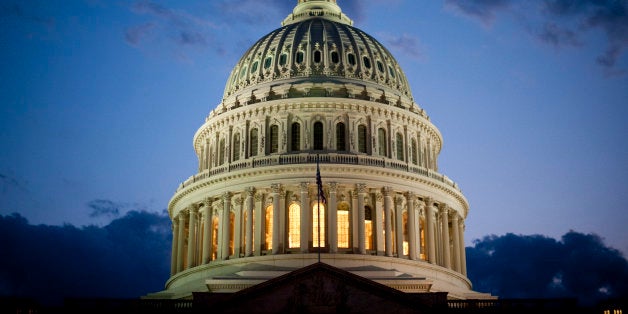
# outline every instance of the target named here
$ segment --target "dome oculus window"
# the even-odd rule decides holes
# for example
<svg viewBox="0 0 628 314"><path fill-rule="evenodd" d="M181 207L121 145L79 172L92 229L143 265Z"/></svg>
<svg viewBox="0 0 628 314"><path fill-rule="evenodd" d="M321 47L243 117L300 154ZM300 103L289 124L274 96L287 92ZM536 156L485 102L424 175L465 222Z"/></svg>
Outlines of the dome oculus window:
<svg viewBox="0 0 628 314"><path fill-rule="evenodd" d="M281 54L279 58L279 62L280 66L282 66L286 65L287 61L287 55L288 54L285 53Z"/></svg>
<svg viewBox="0 0 628 314"><path fill-rule="evenodd" d="M251 73L253 73L257 71L258 65L259 62L257 61L255 61L252 66L251 69Z"/></svg>
<svg viewBox="0 0 628 314"><path fill-rule="evenodd" d="M389 71L391 77L394 78L396 77L394 69L390 66L388 67Z"/></svg>
<svg viewBox="0 0 628 314"><path fill-rule="evenodd" d="M355 66L356 64L356 59L354 54L353 53L349 53L347 56L348 63L352 66Z"/></svg>
<svg viewBox="0 0 628 314"><path fill-rule="evenodd" d="M304 60L304 52L302 51L298 51L296 55L296 63L298 64L302 64Z"/></svg>
<svg viewBox="0 0 628 314"><path fill-rule="evenodd" d="M364 66L368 69L372 68L371 67L371 64L370 59L366 56L364 56L363 59Z"/></svg>
<svg viewBox="0 0 628 314"><path fill-rule="evenodd" d="M331 59L332 63L337 64L339 63L339 57L338 53L339 52L333 51L331 53Z"/></svg>
<svg viewBox="0 0 628 314"><path fill-rule="evenodd" d="M314 52L314 62L316 63L320 63L322 60L322 56L321 51L317 50L315 51Z"/></svg>
<svg viewBox="0 0 628 314"><path fill-rule="evenodd" d="M377 67L380 72L385 72L384 67L381 61L378 60L376 63L377 63Z"/></svg>
<svg viewBox="0 0 628 314"><path fill-rule="evenodd" d="M264 62L264 69L266 69L270 68L270 67L272 63L272 56L271 58L270 56L266 58Z"/></svg>

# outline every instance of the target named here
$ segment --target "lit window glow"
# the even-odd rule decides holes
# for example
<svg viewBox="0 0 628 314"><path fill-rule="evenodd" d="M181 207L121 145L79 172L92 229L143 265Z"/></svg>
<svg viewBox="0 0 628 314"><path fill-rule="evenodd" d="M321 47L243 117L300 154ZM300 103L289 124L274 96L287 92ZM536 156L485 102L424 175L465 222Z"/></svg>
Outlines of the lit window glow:
<svg viewBox="0 0 628 314"><path fill-rule="evenodd" d="M300 205L292 203L289 207L289 229L288 236L289 248L296 248L300 247Z"/></svg>

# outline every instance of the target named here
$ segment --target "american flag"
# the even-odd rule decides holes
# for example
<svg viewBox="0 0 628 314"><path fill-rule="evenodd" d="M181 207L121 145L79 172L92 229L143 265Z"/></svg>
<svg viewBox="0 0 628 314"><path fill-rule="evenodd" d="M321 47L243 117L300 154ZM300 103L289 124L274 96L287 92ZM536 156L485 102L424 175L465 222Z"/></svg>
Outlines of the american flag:
<svg viewBox="0 0 628 314"><path fill-rule="evenodd" d="M324 204L327 202L324 194L322 182L320 174L319 160L317 156L317 164L316 181L318 189L319 200Z"/></svg>

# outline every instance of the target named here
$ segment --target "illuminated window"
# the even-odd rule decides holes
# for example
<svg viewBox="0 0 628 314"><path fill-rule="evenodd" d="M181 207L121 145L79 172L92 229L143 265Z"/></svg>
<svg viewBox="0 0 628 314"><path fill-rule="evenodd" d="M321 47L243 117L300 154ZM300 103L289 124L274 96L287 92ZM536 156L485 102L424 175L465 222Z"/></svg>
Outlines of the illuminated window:
<svg viewBox="0 0 628 314"><path fill-rule="evenodd" d="M386 137L386 133L385 129L379 127L378 132L378 151L379 155L383 156L387 156L387 148L386 150L387 144Z"/></svg>
<svg viewBox="0 0 628 314"><path fill-rule="evenodd" d="M338 238L338 248L349 248L349 204L346 202L342 202L338 204L337 214L338 218L337 222Z"/></svg>
<svg viewBox="0 0 628 314"><path fill-rule="evenodd" d="M265 234L266 250L271 250L272 248L272 242L273 216L273 207L274 206L270 205L266 207L265 228Z"/></svg>
<svg viewBox="0 0 628 314"><path fill-rule="evenodd" d="M325 247L325 208L324 204L320 203L320 214L318 209L319 207L317 202L313 207L313 247ZM319 214L320 216L320 234L319 231ZM320 235L320 243L319 240L319 233Z"/></svg>
<svg viewBox="0 0 628 314"><path fill-rule="evenodd" d="M403 243L403 255L408 255L409 253L409 245L408 238L409 240L408 227L408 215L405 211L402 215L402 223Z"/></svg>
<svg viewBox="0 0 628 314"><path fill-rule="evenodd" d="M365 206L364 210L365 212L365 247L368 251L373 249L373 225L372 214L372 210L369 206Z"/></svg>
<svg viewBox="0 0 628 314"><path fill-rule="evenodd" d="M218 231L219 225L218 218L214 217L212 221L212 260L214 260L217 258L218 240Z"/></svg>
<svg viewBox="0 0 628 314"><path fill-rule="evenodd" d="M240 135L241 134L237 133L234 135L233 146L233 156L232 160L235 161L239 160L240 154Z"/></svg>
<svg viewBox="0 0 628 314"><path fill-rule="evenodd" d="M367 130L365 125L359 125L358 128L358 149L360 153L366 153L367 151Z"/></svg>
<svg viewBox="0 0 628 314"><path fill-rule="evenodd" d="M292 151L299 151L300 149L300 124L296 122L292 124L291 135L291 147Z"/></svg>
<svg viewBox="0 0 628 314"><path fill-rule="evenodd" d="M278 151L278 126L276 125L272 125L270 128L270 153L277 153Z"/></svg>
<svg viewBox="0 0 628 314"><path fill-rule="evenodd" d="M258 128L254 128L250 130L250 136L249 138L250 142L249 146L250 156L257 156L258 152Z"/></svg>
<svg viewBox="0 0 628 314"><path fill-rule="evenodd" d="M421 219L419 223L420 227L420 259L425 260L427 260L427 256L425 232L425 221Z"/></svg>
<svg viewBox="0 0 628 314"><path fill-rule="evenodd" d="M314 150L322 150L323 148L323 123L321 122L317 122L315 123L314 124Z"/></svg>
<svg viewBox="0 0 628 314"><path fill-rule="evenodd" d="M403 161L404 161L404 148L403 137L401 133L397 133L396 136L396 149L397 159Z"/></svg>
<svg viewBox="0 0 628 314"><path fill-rule="evenodd" d="M294 203L289 206L289 215L288 220L289 225L288 238L289 248L295 248L300 247L300 209L301 211L300 205Z"/></svg>
<svg viewBox="0 0 628 314"><path fill-rule="evenodd" d="M336 149L340 151L344 151L346 150L345 139L345 124L341 122L340 122L336 124Z"/></svg>

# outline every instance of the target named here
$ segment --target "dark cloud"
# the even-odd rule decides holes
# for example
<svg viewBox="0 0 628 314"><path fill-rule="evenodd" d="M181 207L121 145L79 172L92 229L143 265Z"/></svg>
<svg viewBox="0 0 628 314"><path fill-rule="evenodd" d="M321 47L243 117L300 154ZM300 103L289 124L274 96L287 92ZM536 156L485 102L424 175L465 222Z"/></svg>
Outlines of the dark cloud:
<svg viewBox="0 0 628 314"><path fill-rule="evenodd" d="M93 200L88 203L88 207L92 208L92 212L88 215L93 218L104 216L113 217L117 217L120 213L120 209L125 206L115 203L109 200L96 199L98 200Z"/></svg>
<svg viewBox="0 0 628 314"><path fill-rule="evenodd" d="M419 39L417 37L404 33L403 34L397 35L384 34L380 37L386 42L386 46L390 48L391 50L395 50L413 58L418 59L422 58L423 54Z"/></svg>
<svg viewBox="0 0 628 314"><path fill-rule="evenodd" d="M5 192L9 191L7 190L17 189L25 192L28 191L26 187L15 178L9 175L4 174L0 173L0 191Z"/></svg>
<svg viewBox="0 0 628 314"><path fill-rule="evenodd" d="M503 298L542 298L575 297L584 305L592 305L601 300L628 295L628 262L619 251L605 246L601 238L593 234L584 234L572 231L565 234L560 241L540 235L521 235L507 234L503 236L488 236L475 242L473 247L466 248L468 275L474 286L474 290L488 292Z"/></svg>
<svg viewBox="0 0 628 314"><path fill-rule="evenodd" d="M137 1L130 7L131 11L137 14L152 17L151 21L138 25L127 27L125 31L125 40L132 45L137 45L145 39L149 37L159 39L165 39L178 45L185 46L206 47L211 42L212 32L216 27L210 20L196 15L180 9L170 8L152 1Z"/></svg>
<svg viewBox="0 0 628 314"><path fill-rule="evenodd" d="M38 225L31 225L21 215L0 216L0 250L3 254L0 264L0 296L32 297L45 304L58 304L66 297L91 297L136 298L147 293L161 290L169 275L169 266L171 243L170 221L167 214L158 214L139 211L131 211L124 216L114 220L108 225L104 227L91 226L79 228L69 225L60 226Z"/></svg>
<svg viewBox="0 0 628 314"><path fill-rule="evenodd" d="M624 73L617 69L617 61L626 51L628 47L628 1L620 0L547 0L537 3L514 2L510 0L446 0L446 5L455 10L489 24L501 13L513 13L523 21L527 29L543 43L558 47L576 47L584 45L582 38L584 33L597 30L603 32L606 36L607 41L605 50L596 58L597 64L603 67L606 74Z"/></svg>
<svg viewBox="0 0 628 314"><path fill-rule="evenodd" d="M496 14L509 8L512 4L512 0L446 0L445 4L449 7L466 15L477 18L486 24L491 24L495 18Z"/></svg>

